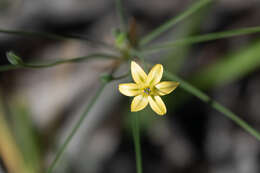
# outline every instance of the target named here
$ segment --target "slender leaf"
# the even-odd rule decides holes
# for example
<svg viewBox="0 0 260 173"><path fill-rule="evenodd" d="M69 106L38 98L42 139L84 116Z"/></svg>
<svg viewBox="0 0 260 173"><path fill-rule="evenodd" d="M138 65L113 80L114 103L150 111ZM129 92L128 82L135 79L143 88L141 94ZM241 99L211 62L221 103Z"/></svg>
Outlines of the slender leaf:
<svg viewBox="0 0 260 173"><path fill-rule="evenodd" d="M61 146L58 151L55 157L55 158L48 169L47 173L52 173L54 168L69 144L72 139L73 138L87 116L91 109L93 107L97 100L100 96L106 85L110 82L115 81L113 80L118 80L118 78L112 76L108 78L111 80L103 80L102 84L101 85L97 91L95 95L87 106L85 110L81 116L80 117L80 118L77 122L68 136L65 140L65 141ZM110 75L112 75L111 73ZM107 78L106 76L105 78ZM119 79L121 79L120 77Z"/></svg>
<svg viewBox="0 0 260 173"><path fill-rule="evenodd" d="M195 96L204 102L208 104L213 108L218 111L222 113L228 118L230 119L250 134L260 141L260 134L257 130L252 127L247 123L227 108L223 106L219 103L211 98L207 95L195 87L190 84L179 77L166 71L164 74L167 79L180 82L180 87L191 94Z"/></svg>
<svg viewBox="0 0 260 173"><path fill-rule="evenodd" d="M256 33L260 32L260 27L256 26L258 27L254 27L244 28L232 30L220 32L205 34L204 35L192 36L186 38L180 39L174 41L162 43L152 46L145 48L143 48L143 52L153 53L159 51L160 51L163 49L171 49L175 46L186 45L191 44L204 42L214 40L226 38L243 35Z"/></svg>
<svg viewBox="0 0 260 173"><path fill-rule="evenodd" d="M212 9L207 6L205 6L205 7L195 14L191 16L180 25L178 26L173 34L175 38L175 39L179 39L188 37L197 33L201 28L201 24L208 15L207 15L211 10ZM189 56L190 50L192 47L192 45L182 45L184 46L175 47L164 53L166 53L166 57L161 59L165 59L164 63L166 68L167 68L167 66L169 71L175 73L179 72Z"/></svg>
<svg viewBox="0 0 260 173"><path fill-rule="evenodd" d="M72 139L75 135L78 130L84 121L88 114L91 109L96 102L105 87L106 83L103 83L100 87L96 93L96 94L92 99L86 108L86 109L80 117L80 118L77 122L68 136L65 140L65 141L58 150L57 154L56 154L55 158L48 169L47 173L51 173L57 164L57 163L66 149Z"/></svg>
<svg viewBox="0 0 260 173"><path fill-rule="evenodd" d="M33 171L29 169L26 165L22 154L17 144L10 128L6 120L5 121L4 113L2 105L2 103L0 100L0 156L8 171L8 172L17 173L33 173Z"/></svg>
<svg viewBox="0 0 260 173"><path fill-rule="evenodd" d="M211 0L200 0L194 4L188 9L182 13L175 17L171 19L162 25L157 28L142 39L141 38L140 45L141 46L143 46L151 41L160 35L164 32L171 28L173 26L178 23L184 19L188 17L199 10L203 7L211 2Z"/></svg>
<svg viewBox="0 0 260 173"><path fill-rule="evenodd" d="M23 155L23 157L28 168L29 168L35 172L35 173L40 171L41 170L41 166L40 151L39 144L37 139L36 130L32 123L33 123L27 106L23 99L18 101L16 100L11 102L12 108L9 105L8 108L14 124L14 130L16 139L20 149Z"/></svg>

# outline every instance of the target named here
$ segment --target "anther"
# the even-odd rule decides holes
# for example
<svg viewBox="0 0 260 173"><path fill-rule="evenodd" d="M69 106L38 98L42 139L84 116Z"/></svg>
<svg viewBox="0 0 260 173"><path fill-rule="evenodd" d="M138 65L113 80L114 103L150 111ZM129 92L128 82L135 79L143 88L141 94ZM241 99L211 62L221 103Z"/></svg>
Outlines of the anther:
<svg viewBox="0 0 260 173"><path fill-rule="evenodd" d="M151 91L150 88L145 88L144 91L146 94L150 94Z"/></svg>

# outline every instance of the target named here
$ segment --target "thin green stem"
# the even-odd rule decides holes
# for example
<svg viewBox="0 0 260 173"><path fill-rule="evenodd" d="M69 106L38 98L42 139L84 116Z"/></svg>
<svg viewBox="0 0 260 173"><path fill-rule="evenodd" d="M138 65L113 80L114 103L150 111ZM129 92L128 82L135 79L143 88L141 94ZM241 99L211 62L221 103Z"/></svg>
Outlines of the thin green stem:
<svg viewBox="0 0 260 173"><path fill-rule="evenodd" d="M211 2L211 0L200 0L194 4L187 10L175 17L171 19L164 24L160 26L143 38L140 42L140 46L143 46L151 41L160 35L164 32L170 29L170 28L184 19L188 17L199 10L203 7Z"/></svg>
<svg viewBox="0 0 260 173"><path fill-rule="evenodd" d="M68 39L68 38L63 36L49 33L43 32L26 31L20 30L14 30L0 29L0 33L2 34L6 34L17 35L24 36L37 37L41 37L54 40L58 40L63 41Z"/></svg>
<svg viewBox="0 0 260 173"><path fill-rule="evenodd" d="M8 65L0 66L0 72L12 70L23 68L46 68L55 66L67 63L75 63L79 62L93 58L118 58L114 55L111 55L107 54L95 53L97 54L93 54L86 56L79 57L68 59L63 60L59 60L52 62L43 64L35 63L24 63L24 62L18 65Z"/></svg>
<svg viewBox="0 0 260 173"><path fill-rule="evenodd" d="M120 22L120 24L122 31L127 32L127 22L125 17L124 10L122 2L122 0L116 0L116 4L117 14L119 18Z"/></svg>
<svg viewBox="0 0 260 173"><path fill-rule="evenodd" d="M165 77L171 80L180 82L180 87L191 94L195 96L204 102L209 104L212 107L223 114L234 122L239 126L256 138L256 139L260 141L260 133L239 117L227 108L223 106L219 103L215 101L207 95L195 87L190 84L179 77L166 71L167 72L164 72Z"/></svg>
<svg viewBox="0 0 260 173"><path fill-rule="evenodd" d="M80 118L73 128L69 135L66 139L65 141L58 150L57 154L56 154L55 158L48 169L47 173L52 173L53 170L57 164L57 163L61 157L68 145L82 124L84 120L87 116L93 105L94 105L101 94L103 90L106 85L106 83L103 83L100 87L96 93L96 94L92 99L81 116L80 117Z"/></svg>
<svg viewBox="0 0 260 173"><path fill-rule="evenodd" d="M253 27L237 29L227 31L211 33L202 35L195 36L191 36L186 38L180 39L173 41L162 43L152 46L146 47L148 48L143 48L142 52L147 52L149 53L159 51L163 49L169 49L175 47L173 46L186 45L191 44L204 42L214 40L226 38L243 35L256 33L260 32L260 28L258 25L257 27Z"/></svg>
<svg viewBox="0 0 260 173"><path fill-rule="evenodd" d="M61 41L70 40L77 40L90 42L90 43L98 45L109 48L115 50L115 48L108 44L101 41L97 41L90 38L86 36L84 36L77 34L67 34L61 35L44 32L27 31L21 30L14 30L4 29L0 29L0 33L3 34L17 35L21 36L32 37L39 37L48 39Z"/></svg>
<svg viewBox="0 0 260 173"><path fill-rule="evenodd" d="M136 167L137 173L142 173L142 156L141 152L140 135L139 121L139 117L138 113L133 113L135 114L131 115L133 120L132 121L133 138L134 142L136 158Z"/></svg>

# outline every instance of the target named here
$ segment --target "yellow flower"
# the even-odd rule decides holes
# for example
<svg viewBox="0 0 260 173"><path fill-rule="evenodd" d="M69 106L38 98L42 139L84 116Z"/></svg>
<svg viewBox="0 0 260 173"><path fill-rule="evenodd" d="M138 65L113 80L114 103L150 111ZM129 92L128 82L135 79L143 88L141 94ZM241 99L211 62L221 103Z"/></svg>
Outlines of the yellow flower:
<svg viewBox="0 0 260 173"><path fill-rule="evenodd" d="M157 114L162 115L166 114L167 110L165 105L160 96L162 96L171 93L179 84L178 82L166 81L160 82L161 79L163 74L163 66L160 64L156 64L151 70L148 75L143 71L143 70L136 62L132 61L131 64L131 71L132 77L135 83L127 83L119 84L119 90L123 95L130 96L135 96L131 104L131 112L135 112L139 111L143 109L149 104L151 107Z"/></svg>

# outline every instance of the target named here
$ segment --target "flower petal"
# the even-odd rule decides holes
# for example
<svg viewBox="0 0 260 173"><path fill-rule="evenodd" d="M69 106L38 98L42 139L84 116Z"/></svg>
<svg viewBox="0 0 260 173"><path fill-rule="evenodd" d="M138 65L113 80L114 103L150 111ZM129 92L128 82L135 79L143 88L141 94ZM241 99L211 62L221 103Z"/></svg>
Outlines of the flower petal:
<svg viewBox="0 0 260 173"><path fill-rule="evenodd" d="M148 96L148 100L151 107L157 114L162 115L166 114L167 110L165 105L160 96Z"/></svg>
<svg viewBox="0 0 260 173"><path fill-rule="evenodd" d="M148 102L148 100L147 95L137 95L139 96L135 96L131 104L131 112L135 112L139 111L143 109L147 106Z"/></svg>
<svg viewBox="0 0 260 173"><path fill-rule="evenodd" d="M149 73L147 79L147 84L152 87L153 86L160 82L161 79L163 74L163 66L161 64L157 64L154 66L153 67Z"/></svg>
<svg viewBox="0 0 260 173"><path fill-rule="evenodd" d="M156 85L155 84L156 92L157 93L162 96L170 93L178 87L179 83L179 82L166 81L162 81L164 82L161 82Z"/></svg>
<svg viewBox="0 0 260 173"><path fill-rule="evenodd" d="M122 83L124 84L119 84L119 87L118 88L121 94L122 93L123 95L130 96L135 96L141 93L141 91L138 86L137 84L133 83Z"/></svg>
<svg viewBox="0 0 260 173"><path fill-rule="evenodd" d="M147 75L139 65L134 61L132 61L131 64L131 72L133 80L138 84L143 84L147 79Z"/></svg>

